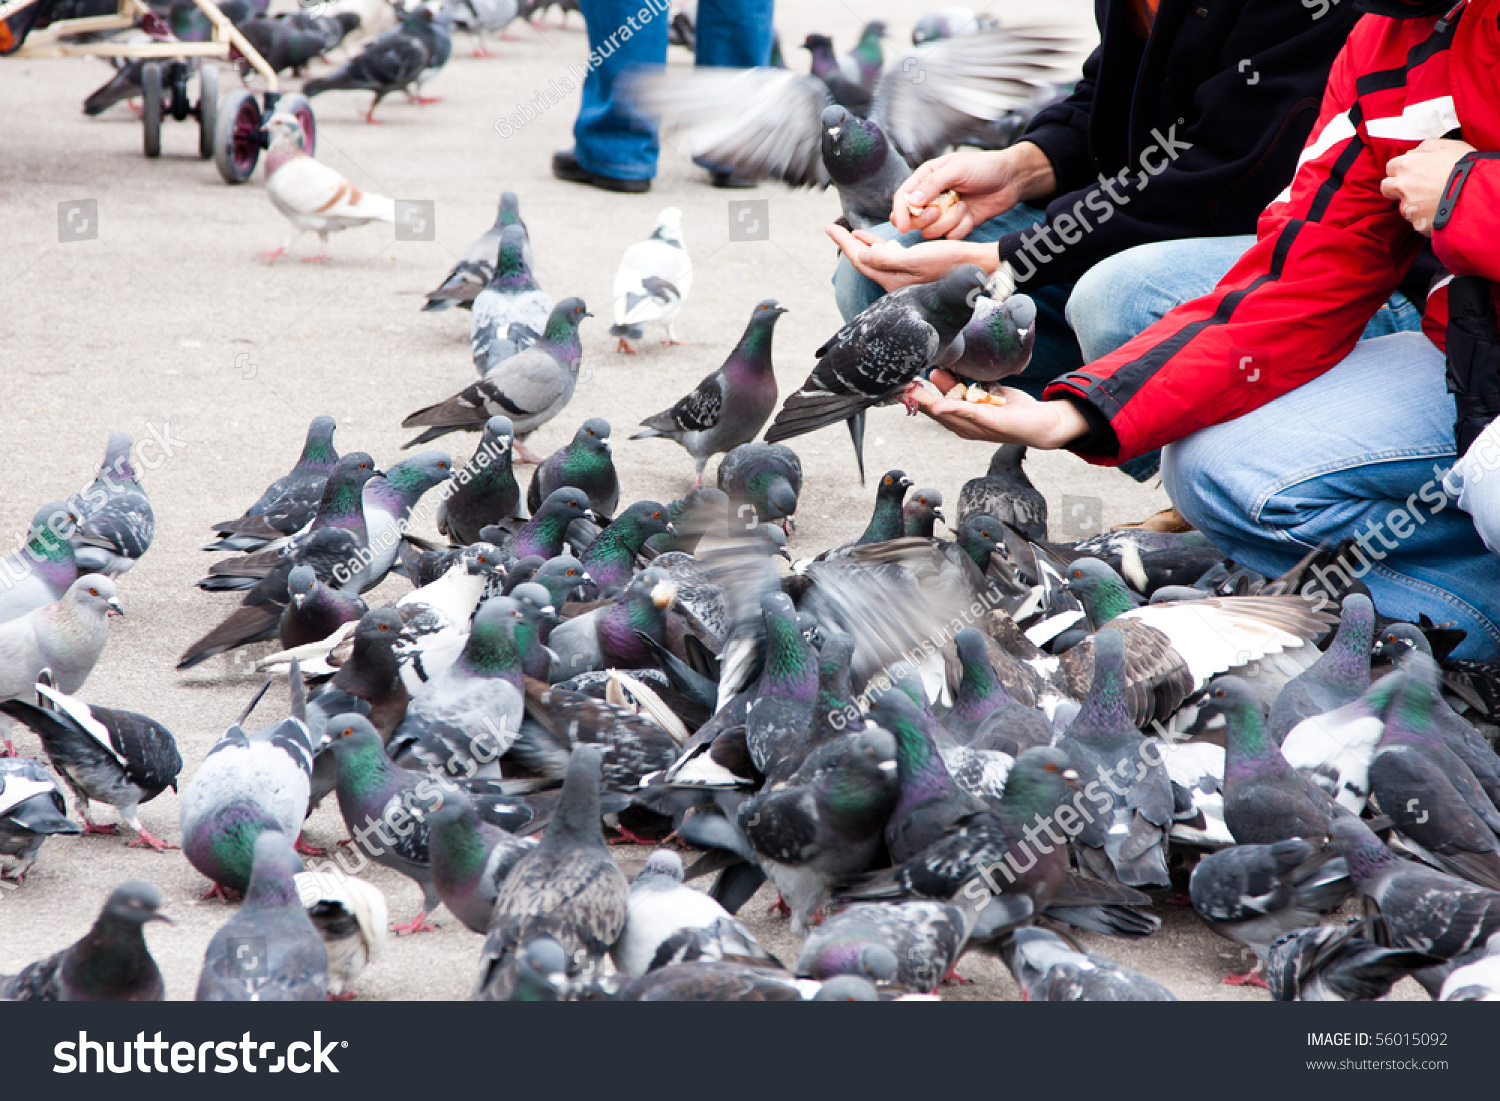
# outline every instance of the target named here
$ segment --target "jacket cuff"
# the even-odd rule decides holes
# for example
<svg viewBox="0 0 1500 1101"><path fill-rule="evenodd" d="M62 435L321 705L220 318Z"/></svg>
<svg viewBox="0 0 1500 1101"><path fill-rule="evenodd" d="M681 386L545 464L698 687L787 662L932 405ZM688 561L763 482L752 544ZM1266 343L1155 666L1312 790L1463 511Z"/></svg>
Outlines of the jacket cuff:
<svg viewBox="0 0 1500 1101"><path fill-rule="evenodd" d="M1081 413L1088 425L1088 431L1085 436L1069 444L1066 449L1079 455L1100 460L1119 461L1120 444L1114 429L1105 413L1084 396L1062 387L1048 387L1044 394L1047 399L1060 398L1069 402Z"/></svg>
<svg viewBox="0 0 1500 1101"><path fill-rule="evenodd" d="M1051 163L1057 185L1057 193L1062 194L1076 189L1077 182L1092 178L1093 171L1086 133L1060 123L1044 122L1025 132L1019 140L1029 141L1039 147Z"/></svg>

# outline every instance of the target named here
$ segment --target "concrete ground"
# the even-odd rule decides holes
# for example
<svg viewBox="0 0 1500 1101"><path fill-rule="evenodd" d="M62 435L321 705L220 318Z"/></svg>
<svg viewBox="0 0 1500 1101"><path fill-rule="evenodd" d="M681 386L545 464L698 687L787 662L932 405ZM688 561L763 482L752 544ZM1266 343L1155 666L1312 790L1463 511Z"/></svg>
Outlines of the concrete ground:
<svg viewBox="0 0 1500 1101"><path fill-rule="evenodd" d="M564 82L588 52L577 16L569 29L519 27L494 60L472 60L467 37L429 89L445 101L420 108L395 95L381 107L382 126L364 124L364 93L331 93L316 100L319 158L370 191L435 202L436 240L396 242L389 226L362 228L332 238L330 263L264 262L257 255L282 243L288 226L266 199L260 172L246 186L226 187L211 163L197 160L195 125L166 123L160 160L143 158L139 124L123 105L94 120L80 114L80 101L109 75L99 60L0 60L0 101L8 105L4 157L0 159L0 353L5 406L0 441L0 551L9 552L38 504L76 492L92 478L110 431L169 441L142 456L159 526L152 550L118 585L127 617L112 621L110 644L81 695L88 701L146 712L166 724L181 744L187 778L260 681L252 667L265 645L177 674L176 657L238 601L192 587L213 559L200 550L212 522L235 516L294 461L309 419L324 412L337 417L339 450L367 450L383 465L399 458L403 416L472 382L467 313L420 314L423 297L492 218L499 191L516 190L535 245L540 283L556 298L580 294L598 316L583 326L584 373L571 407L530 441L541 454L562 445L585 416L605 415L616 428L616 460L627 499L671 500L691 485L692 463L674 444L623 441L632 425L672 403L724 359L758 299L774 296L790 307L775 336L775 363L783 394L803 380L817 347L840 326L829 281L836 253L821 228L839 212L835 195L764 185L752 192L716 192L687 160L667 147L651 194L623 197L552 180L549 153L570 143L578 92ZM149 938L173 998L191 998L207 939L232 913L224 903L194 901L207 884L180 856L125 848L123 837L52 839L23 888L0 891L0 973L10 972L77 939L112 886L131 877L156 882L176 925L151 927ZM607 334L611 280L622 249L649 233L658 210L680 206L696 279L679 324L684 346L647 344L639 358L617 355ZM1265 998L1218 982L1241 962L1237 948L1208 932L1188 909L1163 905L1164 929L1146 942L1083 940L1190 999ZM796 441L806 475L793 550L801 557L857 535L866 521L873 492L859 487L846 434L833 428ZM400 939L359 985L364 998L465 998L472 984L479 939L445 914L438 932ZM896 466L955 501L961 483L985 469L990 450L890 408L871 414L867 460L872 475ZM1033 454L1027 466L1058 517L1065 495L1099 505L1102 525L1138 519L1167 504L1162 491L1064 454ZM908 42L912 5L804 0L779 12L781 39L789 47L816 29L847 48L864 19L887 18L896 44ZM943 988L952 998L1016 998L1016 988L997 961L971 957L959 969L976 984ZM765 890L741 912L768 949L792 961L797 947ZM730 242L728 202L767 199L770 240ZM98 238L59 242L59 203L97 199ZM420 898L411 882L377 868L370 877L387 893L394 921L411 917ZM177 797L169 791L141 811L148 830L169 840L179 837ZM493 125L548 87L562 99L504 139ZM329 846L345 833L331 799L309 824L309 839ZM1091 4L1070 0L1048 9L1090 31ZM279 687L256 713L260 725L285 713ZM396 599L407 585L397 577L369 596L372 604ZM443 441L461 462L478 440L462 434ZM644 849L616 849L628 872L639 866ZM22 730L19 749L40 756L37 739ZM1009 0L1000 15L1028 10Z"/></svg>

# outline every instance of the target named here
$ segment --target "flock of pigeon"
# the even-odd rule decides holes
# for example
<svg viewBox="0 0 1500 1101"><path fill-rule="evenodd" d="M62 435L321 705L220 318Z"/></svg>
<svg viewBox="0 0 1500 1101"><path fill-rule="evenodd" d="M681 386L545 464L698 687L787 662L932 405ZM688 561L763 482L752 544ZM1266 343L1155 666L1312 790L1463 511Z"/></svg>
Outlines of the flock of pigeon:
<svg viewBox="0 0 1500 1101"><path fill-rule="evenodd" d="M256 643L266 681L203 759L186 770L172 733L148 716L91 703L81 694L156 524L124 434L113 435L94 483L37 511L23 546L0 561L0 845L10 914L26 915L25 877L53 835L119 831L94 815L112 805L137 846L181 853L219 899L240 902L207 947L196 992L203 1001L351 998L392 935L419 936L443 907L478 937L472 996L488 1000L871 1000L938 996L965 952L998 955L1029 1000L1173 1000L1171 989L1080 945L1077 931L1132 940L1157 933L1159 907L1190 904L1207 927L1254 955L1252 971L1223 981L1266 985L1276 1000L1375 1000L1408 975L1442 1000L1500 1000L1500 670L1447 657L1461 639L1450 625L1385 620L1359 583L1312 598L1306 585L1341 548L1321 548L1279 579L1236 566L1196 532L1133 527L1069 544L1048 540L1047 505L1010 444L962 488L951 522L941 495L894 469L880 475L861 537L794 561L791 551L803 471L787 440L843 420L860 459L865 411L900 397L938 362L983 385L1024 369L1035 333L1029 300L989 301L977 267L889 295L828 338L808 379L783 401L771 365L779 303L760 301L722 367L630 438L675 440L695 463L694 488L673 502L632 499L615 470L611 424L589 416L554 454L530 455L523 439L572 407L586 304L539 288L518 197L504 194L496 221L427 297L425 310L469 309L476 383L405 418L413 448L462 431L478 442L464 462L431 447L389 464L336 448L334 418L314 417L297 461L239 516L214 525L204 591L240 593L240 605L181 655L179 670ZM156 886L131 880L112 891L86 937L0 981L0 999L161 999L166 991L143 929L168 919ZM671 329L692 282L679 211L670 208L619 264L611 334L636 353L648 325ZM270 194L300 229L294 199L333 183L287 122L274 142ZM801 948L777 959L735 914L769 881ZM331 796L351 837L330 854L304 841L303 821ZM958 10L922 21L917 43L997 34ZM173 788L181 826L175 843L146 831L137 808ZM393 906L362 872L373 862L410 880L416 891ZM610 842L652 846L643 871L627 882ZM834 61L807 100L872 76ZM384 607L364 598L394 572L412 587ZM283 683L287 714L261 726L250 718ZM19 729L29 729L46 760L15 755ZM876 82L871 117L902 93ZM756 87L792 86L790 77L752 70ZM447 544L425 541L413 527L429 517ZM246 937L266 950L245 968Z"/></svg>

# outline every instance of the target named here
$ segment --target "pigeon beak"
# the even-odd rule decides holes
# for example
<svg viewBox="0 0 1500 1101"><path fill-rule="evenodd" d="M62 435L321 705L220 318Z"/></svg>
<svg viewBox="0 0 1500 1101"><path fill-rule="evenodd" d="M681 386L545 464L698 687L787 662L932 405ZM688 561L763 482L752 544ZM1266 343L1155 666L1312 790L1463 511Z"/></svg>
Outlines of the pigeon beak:
<svg viewBox="0 0 1500 1101"><path fill-rule="evenodd" d="M666 532L674 536L678 535L678 530L673 523L669 521L665 526Z"/></svg>
<svg viewBox="0 0 1500 1101"><path fill-rule="evenodd" d="M171 925L176 923L170 917L163 913L154 913L145 920L149 922L160 922Z"/></svg>
<svg viewBox="0 0 1500 1101"><path fill-rule="evenodd" d="M304 606L306 599L306 593L297 593L292 596L292 601L296 608L300 609Z"/></svg>
<svg viewBox="0 0 1500 1101"><path fill-rule="evenodd" d="M835 126L828 128L827 133L830 138L836 139L839 137L842 128L839 126Z"/></svg>
<svg viewBox="0 0 1500 1101"><path fill-rule="evenodd" d="M124 616L123 610L117 599L111 598L108 602L109 611L105 614L108 616Z"/></svg>
<svg viewBox="0 0 1500 1101"><path fill-rule="evenodd" d="M897 770L897 762L894 760L886 760L880 762L878 766L880 773L887 775L893 775Z"/></svg>
<svg viewBox="0 0 1500 1101"><path fill-rule="evenodd" d="M1019 339L1024 341L1029 331L1030 328L1022 327L1017 329L1017 335Z"/></svg>
<svg viewBox="0 0 1500 1101"><path fill-rule="evenodd" d="M583 513L583 518L593 522L598 522L598 515L591 509L585 509Z"/></svg>
<svg viewBox="0 0 1500 1101"><path fill-rule="evenodd" d="M1075 789L1079 787L1079 775L1074 769L1066 769L1061 774L1063 780L1071 787Z"/></svg>
<svg viewBox="0 0 1500 1101"><path fill-rule="evenodd" d="M932 510L937 521L943 523L945 526L947 523L946 518L941 508L935 508Z"/></svg>
<svg viewBox="0 0 1500 1101"><path fill-rule="evenodd" d="M603 449L607 452L612 452L612 442L608 439L604 439L600 441Z"/></svg>

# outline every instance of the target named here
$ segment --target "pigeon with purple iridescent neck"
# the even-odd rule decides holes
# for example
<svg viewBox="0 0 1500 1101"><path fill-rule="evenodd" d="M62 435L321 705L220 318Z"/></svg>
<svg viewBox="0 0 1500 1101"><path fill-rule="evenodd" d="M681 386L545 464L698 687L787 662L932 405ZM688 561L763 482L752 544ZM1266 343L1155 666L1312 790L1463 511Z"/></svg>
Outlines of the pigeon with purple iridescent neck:
<svg viewBox="0 0 1500 1101"><path fill-rule="evenodd" d="M1023 705L1010 696L993 667L985 635L972 628L967 628L954 637L961 677L951 709L943 716L943 726L959 744L968 744L983 736L999 748L1014 755L1031 746L1050 744L1052 737L1051 725L1040 711Z"/></svg>
<svg viewBox="0 0 1500 1101"><path fill-rule="evenodd" d="M565 553L567 528L572 522L579 519L594 521L597 517L590 507L587 495L579 489L565 486L550 493L523 526L512 534L507 534L499 525L490 525L480 530L481 540L499 545L503 551L517 559L536 556L546 561Z"/></svg>
<svg viewBox="0 0 1500 1101"><path fill-rule="evenodd" d="M660 646L665 646L666 612L676 598L676 588L663 571L651 568L637 574L615 601L563 622L552 631L548 644L558 657L554 678L556 683L584 672L608 668L626 669L653 668L659 663L655 652L638 635L647 635Z"/></svg>
<svg viewBox="0 0 1500 1101"><path fill-rule="evenodd" d="M459 790L443 791L441 804L427 814L429 855L432 882L443 903L472 931L483 934L487 931L500 886L519 860L536 846L535 838L521 839L481 819L466 795Z"/></svg>
<svg viewBox="0 0 1500 1101"><path fill-rule="evenodd" d="M597 585L601 596L610 597L627 585L633 573L636 558L641 552L647 540L656 534L673 534L674 530L668 518L667 508L655 501L637 501L621 512L586 548L580 560L584 568Z"/></svg>
<svg viewBox="0 0 1500 1101"><path fill-rule="evenodd" d="M941 491L935 488L919 488L913 490L902 510L904 534L909 537L933 538L935 534L935 525L939 522L947 523L942 511L943 499Z"/></svg>
<svg viewBox="0 0 1500 1101"><path fill-rule="evenodd" d="M884 830L891 859L897 863L906 861L935 843L961 818L982 809L985 804L960 788L944 763L927 716L901 690L890 690L878 697L869 716L896 737L899 797Z"/></svg>
<svg viewBox="0 0 1500 1101"><path fill-rule="evenodd" d="M514 192L507 191L501 194L496 220L488 230L472 243L436 289L428 293L424 311L439 311L458 306L464 309L472 309L474 301L489 284L494 275L499 257L502 235L507 227L516 226L525 234L526 228L520 216L518 198ZM534 263L528 236L523 247L523 256L528 267Z"/></svg>
<svg viewBox="0 0 1500 1101"><path fill-rule="evenodd" d="M436 515L436 525L440 533L461 544L472 544L480 541L479 533L482 528L519 515L520 491L512 463L513 425L507 416L494 416L487 421L475 454L460 472L456 473L454 491L440 502Z"/></svg>
<svg viewBox="0 0 1500 1101"><path fill-rule="evenodd" d="M358 620L368 610L364 600L352 593L330 587L319 579L312 566L304 563L293 568L287 577L288 604L282 613L278 633L282 648L297 647L327 639L344 623Z"/></svg>
<svg viewBox="0 0 1500 1101"><path fill-rule="evenodd" d="M55 501L41 507L32 519L24 545L0 561L0 576L7 582L0 590L0 623L11 621L58 600L78 576L78 564L70 538L75 528L77 517L66 501Z"/></svg>
<svg viewBox="0 0 1500 1101"><path fill-rule="evenodd" d="M527 492L527 507L534 512L545 498L559 488L572 487L582 490L588 496L590 507L602 517L611 517L619 501L619 484L612 456L611 429L607 420L595 417L587 420L578 428L569 444L555 452L537 466Z"/></svg>
<svg viewBox="0 0 1500 1101"><path fill-rule="evenodd" d="M240 518L212 525L221 538L203 548L208 550L253 551L265 547L267 543L294 534L308 524L316 515L326 482L339 457L332 441L337 422L330 416L322 415L313 419L309 426L301 455L291 471L271 484Z"/></svg>
<svg viewBox="0 0 1500 1101"><path fill-rule="evenodd" d="M515 224L502 230L497 262L489 282L473 301L470 340L474 365L481 376L535 342L546 327L554 302L536 283L526 254L530 240L524 227Z"/></svg>
<svg viewBox="0 0 1500 1101"><path fill-rule="evenodd" d="M1358 699L1370 686L1370 662L1374 631L1374 609L1369 597L1361 593L1351 593L1343 599L1338 631L1325 652L1309 667L1286 684L1272 705L1267 723L1268 732L1279 746L1287 735L1300 721L1336 710Z"/></svg>
<svg viewBox="0 0 1500 1101"><path fill-rule="evenodd" d="M449 480L453 472L451 460L446 452L430 448L392 465L383 475L378 473L365 484L362 491L363 515L367 529L369 556L350 566L363 565L355 571L348 586L362 593L377 585L384 579L396 562L407 522L415 505L426 492Z"/></svg>

